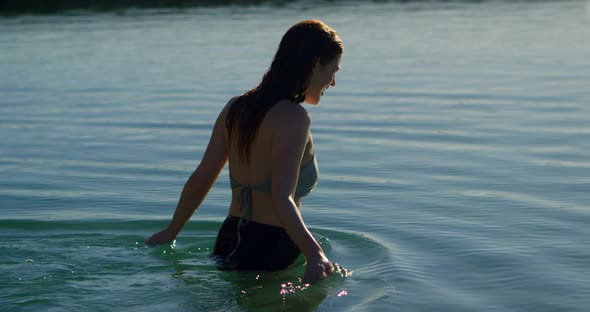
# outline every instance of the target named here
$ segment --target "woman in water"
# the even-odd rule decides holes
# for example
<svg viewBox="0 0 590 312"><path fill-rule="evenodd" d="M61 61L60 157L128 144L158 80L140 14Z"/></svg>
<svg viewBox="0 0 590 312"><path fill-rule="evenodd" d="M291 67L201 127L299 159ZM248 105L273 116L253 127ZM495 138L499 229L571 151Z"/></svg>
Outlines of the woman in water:
<svg viewBox="0 0 590 312"><path fill-rule="evenodd" d="M185 184L172 220L167 227L146 240L146 244L152 245L172 242L201 203L228 161L232 193L232 199L228 215L219 231L212 256L221 262L224 268L239 270L278 270L289 267L302 251L306 259L304 278L310 282L315 282L332 273L333 266L304 223L301 214L301 198L311 192L319 177L310 128L310 115L301 104L305 102L316 106L327 87L335 85L335 73L339 70L343 44L337 33L323 22L315 20L306 20L293 25L284 35L271 65L258 86L230 100L218 116L207 148L201 162Z"/></svg>

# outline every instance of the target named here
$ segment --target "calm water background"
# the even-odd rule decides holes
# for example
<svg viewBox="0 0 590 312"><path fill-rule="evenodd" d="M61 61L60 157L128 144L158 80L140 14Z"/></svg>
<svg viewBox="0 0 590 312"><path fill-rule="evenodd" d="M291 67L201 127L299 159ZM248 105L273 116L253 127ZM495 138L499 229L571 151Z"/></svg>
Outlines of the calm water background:
<svg viewBox="0 0 590 312"><path fill-rule="evenodd" d="M273 310L366 311L588 311L590 290L590 5L587 1L379 2L309 2L276 6L238 6L162 10L128 10L102 13L80 12L43 16L24 15L0 18L0 311L249 311ZM337 275L322 284L306 288L297 278L303 271L302 258L293 269L281 273L245 274L218 271L207 256L229 205L228 171L224 171L208 197L174 245L146 249L141 242L169 221L184 182L200 160L217 114L229 98L253 87L269 64L282 34L291 24L306 18L320 18L338 30L347 47L335 88L329 90L318 107L309 107L321 175L318 187L304 202L304 218L332 259L343 267Z"/></svg>

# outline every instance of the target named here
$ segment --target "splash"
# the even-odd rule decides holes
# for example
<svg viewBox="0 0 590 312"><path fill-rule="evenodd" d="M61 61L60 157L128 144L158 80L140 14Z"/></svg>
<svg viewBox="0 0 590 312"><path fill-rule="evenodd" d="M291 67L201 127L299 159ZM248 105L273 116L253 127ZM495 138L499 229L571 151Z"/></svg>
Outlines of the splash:
<svg viewBox="0 0 590 312"><path fill-rule="evenodd" d="M348 277L352 276L353 271L341 266L338 263L334 263L334 274L336 274L342 277Z"/></svg>
<svg viewBox="0 0 590 312"><path fill-rule="evenodd" d="M299 278L299 282L297 283L290 282L283 283L281 284L281 288L279 292L279 294L283 296L282 299L283 303L287 302L286 301L286 295L295 293L298 291L302 291L310 287L310 283L303 283L301 282L301 278Z"/></svg>

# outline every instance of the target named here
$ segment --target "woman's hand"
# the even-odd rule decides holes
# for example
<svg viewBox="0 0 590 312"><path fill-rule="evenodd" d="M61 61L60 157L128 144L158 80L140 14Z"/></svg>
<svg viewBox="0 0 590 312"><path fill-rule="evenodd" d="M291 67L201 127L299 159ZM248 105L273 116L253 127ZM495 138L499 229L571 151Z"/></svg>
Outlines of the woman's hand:
<svg viewBox="0 0 590 312"><path fill-rule="evenodd" d="M169 243L175 240L175 236L171 229L168 227L154 234L144 242L147 245L155 245Z"/></svg>
<svg viewBox="0 0 590 312"><path fill-rule="evenodd" d="M307 262L304 275L304 280L310 283L314 283L332 274L334 269L332 263L328 260L322 250L307 259Z"/></svg>

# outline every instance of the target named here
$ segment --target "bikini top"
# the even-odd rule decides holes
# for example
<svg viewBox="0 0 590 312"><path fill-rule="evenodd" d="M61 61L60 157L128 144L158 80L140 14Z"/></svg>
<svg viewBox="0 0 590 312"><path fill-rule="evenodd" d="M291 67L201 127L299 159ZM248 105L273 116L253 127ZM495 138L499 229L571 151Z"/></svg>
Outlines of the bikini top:
<svg viewBox="0 0 590 312"><path fill-rule="evenodd" d="M251 214L251 195L252 191L260 192L268 195L272 194L272 179L270 178L258 183L252 185L242 184L237 181L230 176L231 189L240 188L240 206L242 213L242 219L245 218L249 221ZM297 199L307 196L314 188L317 183L319 172L316 159L314 155L310 161L302 167L300 169L296 189L294 196Z"/></svg>

